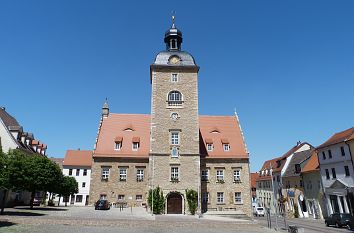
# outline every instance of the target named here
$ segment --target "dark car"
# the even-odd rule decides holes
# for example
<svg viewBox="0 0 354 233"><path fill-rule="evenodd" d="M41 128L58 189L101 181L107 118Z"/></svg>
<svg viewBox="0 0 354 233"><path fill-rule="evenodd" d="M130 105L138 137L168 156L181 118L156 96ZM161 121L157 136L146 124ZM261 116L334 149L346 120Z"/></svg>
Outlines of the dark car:
<svg viewBox="0 0 354 233"><path fill-rule="evenodd" d="M333 213L335 214L331 214L329 217L325 218L325 222L326 226L334 225L337 227L341 227L346 226L353 224L354 219L352 215L351 214L343 213ZM352 226L348 226L350 227Z"/></svg>
<svg viewBox="0 0 354 233"><path fill-rule="evenodd" d="M110 205L108 201L106 200L98 200L95 205L95 210L108 210L110 209Z"/></svg>

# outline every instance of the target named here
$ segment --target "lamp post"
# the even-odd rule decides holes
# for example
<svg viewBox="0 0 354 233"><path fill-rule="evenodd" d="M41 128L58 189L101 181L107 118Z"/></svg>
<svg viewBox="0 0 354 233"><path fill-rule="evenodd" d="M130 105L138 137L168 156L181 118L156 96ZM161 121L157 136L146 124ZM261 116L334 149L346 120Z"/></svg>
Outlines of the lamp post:
<svg viewBox="0 0 354 233"><path fill-rule="evenodd" d="M276 224L275 228L277 231L278 227L278 221L277 216L278 218L277 213L276 200L275 189L273 179L273 172L271 162L270 164L270 170L271 178L273 193L273 203L275 210L275 218Z"/></svg>

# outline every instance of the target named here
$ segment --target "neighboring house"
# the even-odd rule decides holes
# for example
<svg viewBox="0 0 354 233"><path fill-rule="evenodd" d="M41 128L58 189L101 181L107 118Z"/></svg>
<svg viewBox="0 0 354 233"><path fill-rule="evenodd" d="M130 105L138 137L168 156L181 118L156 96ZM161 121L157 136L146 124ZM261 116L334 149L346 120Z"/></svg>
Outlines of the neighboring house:
<svg viewBox="0 0 354 233"><path fill-rule="evenodd" d="M53 204L56 206L58 205L59 197L57 194L52 194L48 192L46 198L47 203L50 197L51 200L53 200ZM49 158L49 159L54 162L59 166L61 171L63 171L63 166L64 158L54 158L53 157ZM50 196L53 195L55 196Z"/></svg>
<svg viewBox="0 0 354 233"><path fill-rule="evenodd" d="M275 213L275 211L282 212L284 208L283 207L282 203L279 202L283 197L282 189L283 185L282 177L287 168L290 161L294 154L294 153L303 151L311 149L312 147L309 143L305 142L297 142L297 144L284 154L277 158L270 160L266 161L263 165L259 173L259 177L257 179L257 196L261 205L270 208L271 213ZM274 187L274 193L273 190L273 185ZM273 181L271 178L272 175Z"/></svg>
<svg viewBox="0 0 354 233"><path fill-rule="evenodd" d="M252 203L252 207L254 208L258 206L257 193L256 191L257 185L256 183L257 177L260 175L257 173L251 173L251 191Z"/></svg>
<svg viewBox="0 0 354 233"><path fill-rule="evenodd" d="M9 114L4 107L0 107L0 144L2 147L3 152L7 153L11 150L17 149L22 151L27 154L35 154L39 156L46 156L47 145L46 145L39 141L34 139L33 133L30 133L23 131L23 128L14 117ZM9 207L17 205L29 205L30 201L30 193L26 191L20 191L14 192L10 191L9 193L8 191L5 200L5 206ZM35 198L41 197L43 192L37 192ZM0 201L3 198L4 192L0 190Z"/></svg>
<svg viewBox="0 0 354 233"><path fill-rule="evenodd" d="M66 202L69 205L80 206L84 206L89 204L89 196L91 177L92 155L92 150L68 150L66 153L63 164L63 174L66 176L71 176L75 178L78 183L79 192L77 194L67 197L63 197L60 201L60 205L65 205Z"/></svg>
<svg viewBox="0 0 354 233"><path fill-rule="evenodd" d="M307 205L308 213L310 218L323 219L323 217L327 217L325 201L325 198L322 185L319 165L317 151L313 150L311 156L304 167L302 167L301 174L303 182L304 187L303 187L305 194L305 198Z"/></svg>
<svg viewBox="0 0 354 233"><path fill-rule="evenodd" d="M310 149L311 150L300 151L302 152L296 152L289 161L288 165L282 177L282 195L283 197L281 202L284 204L283 208L288 214L288 216L292 216L295 212L295 208L297 208L300 218L305 218L309 217L309 214L305 196L304 185L301 174L302 169L303 169L314 150Z"/></svg>
<svg viewBox="0 0 354 233"><path fill-rule="evenodd" d="M59 166L62 171L63 167L64 158L56 158L53 157L49 158L49 159L54 162Z"/></svg>
<svg viewBox="0 0 354 233"><path fill-rule="evenodd" d="M326 197L327 209L327 215L334 213L349 213L353 214L354 200L353 192L354 190L354 176L352 154L351 148L354 131L354 127L353 127L344 131L336 133L325 142L317 147L319 161L322 181Z"/></svg>
<svg viewBox="0 0 354 233"><path fill-rule="evenodd" d="M234 211L241 215L251 216L249 157L237 116L199 116L198 109L198 74L199 68L190 54L181 50L182 32L173 25L165 34L166 50L157 54L154 62L150 67L150 78L152 91L151 102L151 115L135 114L115 114L109 113L108 102L104 104L93 156L90 204L99 199L107 199L111 202L125 202L129 205L145 205L147 201L148 190L160 186L166 201L165 214L183 214L188 213L188 209L185 190L192 189L200 193L200 211Z"/></svg>

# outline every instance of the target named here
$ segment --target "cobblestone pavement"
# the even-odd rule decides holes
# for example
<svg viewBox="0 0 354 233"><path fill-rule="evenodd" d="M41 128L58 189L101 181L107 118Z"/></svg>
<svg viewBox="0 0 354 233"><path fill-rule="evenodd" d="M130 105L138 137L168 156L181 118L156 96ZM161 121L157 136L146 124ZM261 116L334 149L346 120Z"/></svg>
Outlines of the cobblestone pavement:
<svg viewBox="0 0 354 233"><path fill-rule="evenodd" d="M64 208L39 208L32 210L25 208L5 209L5 215L0 216L0 232L8 233L20 233L24 232L29 233L46 233L63 232L86 233L101 232L108 233L112 232L129 233L143 233L153 232L160 233L164 232L175 233L180 232L192 233L204 232L202 233L220 232L224 233L233 232L265 233L274 231L270 230L251 221L245 221L233 220L223 221L212 219L205 219L194 216L182 215L166 215L152 216L142 208L125 209L122 213L117 209L113 209L106 211L96 211L91 207L72 207Z"/></svg>

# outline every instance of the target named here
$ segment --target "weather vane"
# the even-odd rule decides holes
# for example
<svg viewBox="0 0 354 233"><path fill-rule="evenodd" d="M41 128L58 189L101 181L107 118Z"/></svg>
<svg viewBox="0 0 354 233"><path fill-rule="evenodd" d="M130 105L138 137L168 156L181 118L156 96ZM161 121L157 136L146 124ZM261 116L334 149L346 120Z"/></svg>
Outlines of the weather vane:
<svg viewBox="0 0 354 233"><path fill-rule="evenodd" d="M175 16L176 12L174 9L172 12L172 24L174 25L175 20Z"/></svg>

